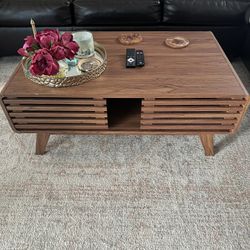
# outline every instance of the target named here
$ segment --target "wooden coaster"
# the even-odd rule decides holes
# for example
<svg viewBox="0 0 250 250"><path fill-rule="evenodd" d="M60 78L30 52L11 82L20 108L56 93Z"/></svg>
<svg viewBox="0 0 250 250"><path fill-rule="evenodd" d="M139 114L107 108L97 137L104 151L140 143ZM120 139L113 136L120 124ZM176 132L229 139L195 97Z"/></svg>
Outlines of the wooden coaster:
<svg viewBox="0 0 250 250"><path fill-rule="evenodd" d="M118 41L122 44L124 45L128 45L137 44L143 41L143 40L142 36L138 33L131 33L127 34L122 34L118 37Z"/></svg>
<svg viewBox="0 0 250 250"><path fill-rule="evenodd" d="M190 43L189 40L183 37L171 37L173 38L168 38L165 40L165 44L169 47L176 49L181 48L187 47L189 44Z"/></svg>

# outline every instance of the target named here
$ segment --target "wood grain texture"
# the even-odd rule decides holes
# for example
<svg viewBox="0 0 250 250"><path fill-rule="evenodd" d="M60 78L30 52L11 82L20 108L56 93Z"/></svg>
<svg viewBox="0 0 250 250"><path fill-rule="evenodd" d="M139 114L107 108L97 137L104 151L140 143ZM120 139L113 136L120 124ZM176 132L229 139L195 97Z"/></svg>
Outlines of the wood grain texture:
<svg viewBox="0 0 250 250"><path fill-rule="evenodd" d="M188 98L184 99L162 98L157 98L153 100L146 99L142 101L141 129L154 130L170 130L175 128L176 131L180 130L187 131L205 131L220 130L226 132L230 132L234 130L239 122L240 115L244 108L244 104L246 103L246 99L218 98Z"/></svg>
<svg viewBox="0 0 250 250"><path fill-rule="evenodd" d="M105 119L81 119L77 118L75 119L71 119L63 118L65 119L55 118L51 118L35 119L37 118L31 119L26 119L28 118L22 119L20 119L16 118L18 119L13 119L13 122L16 124L107 124L107 120Z"/></svg>
<svg viewBox="0 0 250 250"><path fill-rule="evenodd" d="M240 118L239 116L238 122L235 127L233 131L234 132L239 129L241 122L241 121L244 117L245 113L246 113L248 108L250 104L250 95L247 99L246 97L246 102L241 106L243 106L243 110L240 114Z"/></svg>
<svg viewBox="0 0 250 250"><path fill-rule="evenodd" d="M160 98L162 99L157 99L153 101L143 101L143 105L148 106L160 106L165 105L163 106L180 105L197 105L201 106L206 105L226 105L237 106L242 105L246 102L245 101L244 99L238 99L240 100L234 99L214 99L210 98L210 99L201 98L191 99L193 98L185 99L173 99L175 98L169 99L164 98L166 99Z"/></svg>
<svg viewBox="0 0 250 250"><path fill-rule="evenodd" d="M63 129L72 131L74 134L74 130L93 130L106 129L107 127L106 125L84 124L79 125L73 124L22 124L18 124L14 126L18 129L22 129L39 130L61 130Z"/></svg>
<svg viewBox="0 0 250 250"><path fill-rule="evenodd" d="M142 113L141 115L142 119L154 119L152 118L159 119L180 118L226 118L230 119L232 118L236 118L236 119L240 117L240 114L238 113L221 113L197 112L193 113L189 112L190 113Z"/></svg>
<svg viewBox="0 0 250 250"><path fill-rule="evenodd" d="M46 147L47 144L50 136L50 134L46 132L39 132L38 134L37 132L36 143L36 154L39 155L43 155L45 153Z"/></svg>
<svg viewBox="0 0 250 250"><path fill-rule="evenodd" d="M206 156L213 156L214 154L213 136L214 135L208 134L200 134L200 139L202 143L205 153Z"/></svg>
<svg viewBox="0 0 250 250"><path fill-rule="evenodd" d="M47 98L41 99L43 98L17 98L12 98L8 99L5 99L3 100L4 104L13 104L11 105L18 104L40 104L51 105L55 104L68 105L84 105L89 106L94 105L105 106L106 104L107 103L103 100L92 100L68 98L55 98L51 99Z"/></svg>
<svg viewBox="0 0 250 250"><path fill-rule="evenodd" d="M55 106L45 105L42 106L36 105L31 106L33 105L28 106L24 105L19 105L15 106L7 106L7 110L12 111L59 111L66 112L77 111L81 112L85 111L87 112L91 111L100 112L106 112L106 108L102 107L88 107L76 106L62 105L58 106L54 105Z"/></svg>
<svg viewBox="0 0 250 250"><path fill-rule="evenodd" d="M204 125L200 125L194 124L190 125L184 124L186 125L181 124L169 125L162 124L160 124L155 125L141 125L141 129L158 130L162 130L187 131L196 131L209 130L207 131L216 130L222 130L226 132L229 131L235 127L232 125L220 125L222 126L214 125L210 125L206 124Z"/></svg>
<svg viewBox="0 0 250 250"><path fill-rule="evenodd" d="M177 106L173 106L161 107L157 106L153 107L144 107L142 108L142 112L146 113L155 112L166 112L179 111L186 112L184 111L191 112L212 111L217 111L234 112L238 112L243 110L243 108L241 107L235 107L223 106L225 107L219 106L212 106L183 106L179 105Z"/></svg>
<svg viewBox="0 0 250 250"><path fill-rule="evenodd" d="M179 118L181 119L151 119L143 120L140 122L144 125L151 124L155 125L158 124L215 124L219 125L224 124L233 124L237 122L237 119L215 119L211 118L205 119L198 119L200 118L194 119L195 118L187 119L183 119Z"/></svg>
<svg viewBox="0 0 250 250"><path fill-rule="evenodd" d="M146 63L145 67L133 69L132 71L125 68L124 63L126 47L117 42L117 37L123 32L94 32L94 39L106 48L108 55L108 65L106 70L101 77L80 86L59 89L40 86L26 79L19 64L17 71L7 85L3 92L5 96L34 97L49 97L96 98L150 98L171 97L175 98L186 97L232 97L244 97L248 95L237 75L225 57L211 32L141 32L143 36L144 40L138 47L144 50ZM185 36L191 41L188 47L178 50L169 48L164 45L164 40L172 35Z"/></svg>
<svg viewBox="0 0 250 250"><path fill-rule="evenodd" d="M51 117L52 118L92 118L96 119L101 118L107 119L107 113L83 112L18 112L10 112L9 114L11 118L20 117L24 117L28 118L32 117L33 118L40 117L47 118Z"/></svg>
<svg viewBox="0 0 250 250"><path fill-rule="evenodd" d="M67 88L50 88L36 84L25 78L20 65L18 67L2 90L0 101L4 111L14 131L18 132L37 133L37 152L43 154L50 134L122 134L126 135L135 134L171 134L175 135L184 134L199 134L207 156L213 154L213 135L219 133L232 133L238 128L249 103L249 95L211 32L141 32L145 40L137 47L144 50L146 63L144 68L126 69L124 65L125 51L126 47L116 42L121 32L95 32L94 36L96 41L104 45L108 54L108 66L105 72L97 79L78 86ZM180 50L175 50L164 46L164 40L171 36L184 36L190 40L190 45Z"/></svg>
<svg viewBox="0 0 250 250"><path fill-rule="evenodd" d="M116 129L112 129L108 128L110 129L100 129L96 130L82 129L83 130L77 129L73 130L61 129L57 130L53 129L42 130L38 129L23 129L17 132L26 133L38 133L42 131L47 132L51 134L58 135L73 135L71 134L78 135L118 135L122 136L133 135L182 135L200 135L201 133L212 134L230 134L233 132L227 132L219 130L214 130L200 131L180 130L182 131L172 130L144 130L137 128L139 129L124 129L120 130Z"/></svg>
<svg viewBox="0 0 250 250"><path fill-rule="evenodd" d="M102 99L90 99L58 98L37 98L4 98L3 102L15 129L21 131L24 129L40 129L41 131L53 129L58 130L65 129L73 131L77 129L82 130L108 129L107 113L106 100Z"/></svg>

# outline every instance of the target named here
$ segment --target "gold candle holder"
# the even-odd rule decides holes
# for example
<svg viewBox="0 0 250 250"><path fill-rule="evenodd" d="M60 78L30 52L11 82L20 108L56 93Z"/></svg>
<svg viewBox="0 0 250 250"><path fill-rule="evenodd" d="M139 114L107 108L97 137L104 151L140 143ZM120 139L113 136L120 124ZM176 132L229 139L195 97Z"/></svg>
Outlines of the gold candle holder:
<svg viewBox="0 0 250 250"><path fill-rule="evenodd" d="M34 38L35 37L37 33L36 29L35 22L32 18L30 21L30 23L32 28L33 34Z"/></svg>

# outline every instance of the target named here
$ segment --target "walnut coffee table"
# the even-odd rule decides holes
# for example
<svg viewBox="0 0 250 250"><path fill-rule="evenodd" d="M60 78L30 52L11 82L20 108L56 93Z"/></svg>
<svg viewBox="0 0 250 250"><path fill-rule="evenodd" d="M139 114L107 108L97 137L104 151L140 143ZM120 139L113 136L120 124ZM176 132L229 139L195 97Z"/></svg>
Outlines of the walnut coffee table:
<svg viewBox="0 0 250 250"><path fill-rule="evenodd" d="M233 133L239 126L248 105L249 95L211 32L142 32L144 41L135 47L144 50L146 63L144 68L125 69L125 47L117 42L117 38L122 32L97 32L93 34L97 41L106 47L108 55L108 67L100 78L80 86L59 89L40 86L26 79L19 65L1 92L1 105L13 130L20 133L37 133L36 154L44 154L50 134L109 134L140 135L144 134L177 135L199 135L206 155L214 155L213 136L222 133L226 134ZM190 41L190 46L179 50L166 47L164 43L166 38L175 35L187 37Z"/></svg>

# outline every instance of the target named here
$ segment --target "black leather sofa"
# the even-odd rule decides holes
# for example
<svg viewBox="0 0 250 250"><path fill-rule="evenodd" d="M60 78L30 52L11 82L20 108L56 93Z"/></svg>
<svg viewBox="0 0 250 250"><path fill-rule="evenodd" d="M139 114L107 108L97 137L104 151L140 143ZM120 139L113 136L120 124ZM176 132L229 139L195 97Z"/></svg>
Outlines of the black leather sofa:
<svg viewBox="0 0 250 250"><path fill-rule="evenodd" d="M250 55L250 0L142 0L37 0L0 0L0 56L12 55L16 54L16 50L22 45L24 37L32 32L29 23L31 17L35 20L39 30L47 27L58 28L61 30L81 30L85 29L90 30L209 30L213 31L228 56L235 56L242 55L247 59Z"/></svg>

